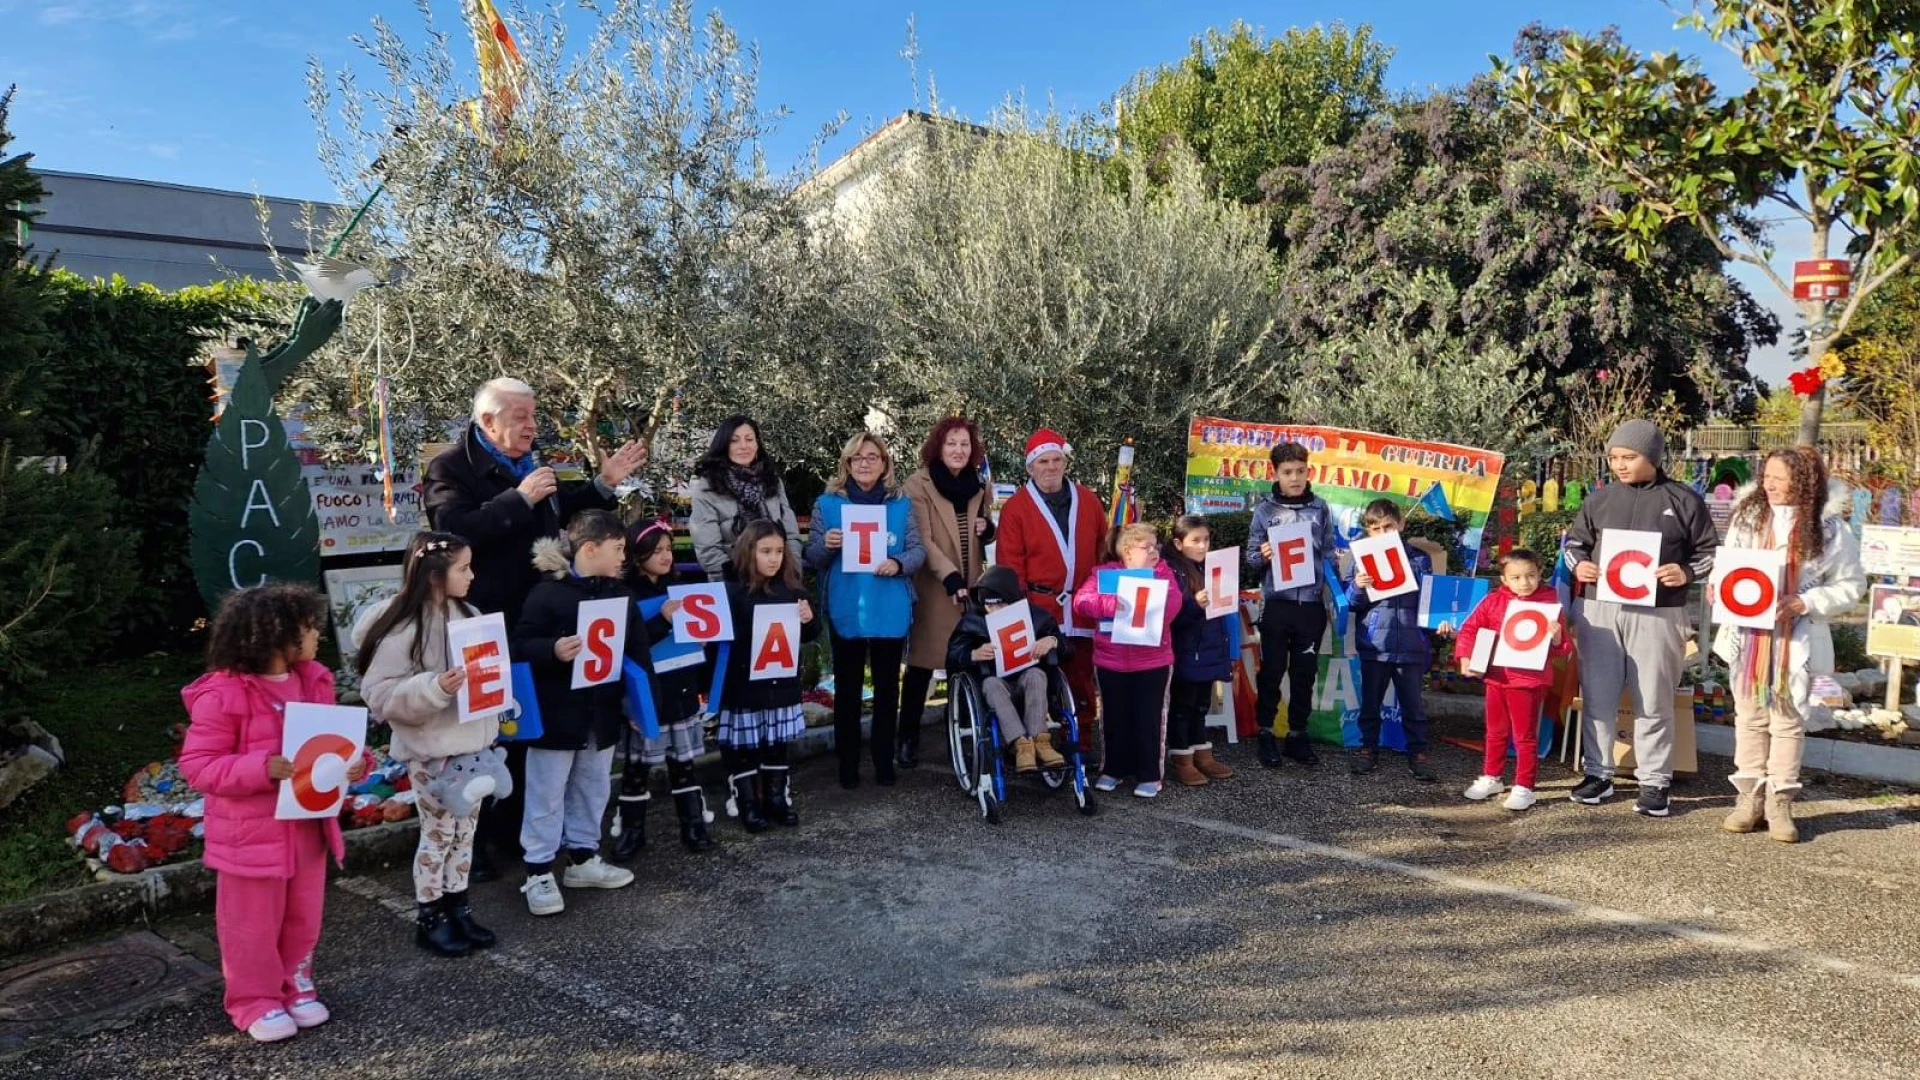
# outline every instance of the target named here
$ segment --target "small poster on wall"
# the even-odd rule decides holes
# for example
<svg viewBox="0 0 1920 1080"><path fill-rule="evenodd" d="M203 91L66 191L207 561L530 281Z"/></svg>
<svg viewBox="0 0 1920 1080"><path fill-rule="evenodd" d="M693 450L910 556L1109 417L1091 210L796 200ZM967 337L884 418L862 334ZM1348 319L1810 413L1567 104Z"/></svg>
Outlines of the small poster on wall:
<svg viewBox="0 0 1920 1080"><path fill-rule="evenodd" d="M1920 660L1920 588L1881 585L1872 587L1866 649L1869 655L1907 660Z"/></svg>

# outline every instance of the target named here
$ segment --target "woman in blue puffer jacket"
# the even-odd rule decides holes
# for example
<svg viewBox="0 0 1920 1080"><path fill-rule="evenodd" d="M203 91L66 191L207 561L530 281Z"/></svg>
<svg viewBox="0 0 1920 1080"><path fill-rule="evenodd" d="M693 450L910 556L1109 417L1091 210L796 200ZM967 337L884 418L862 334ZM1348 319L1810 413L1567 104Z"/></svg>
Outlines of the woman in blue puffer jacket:
<svg viewBox="0 0 1920 1080"><path fill-rule="evenodd" d="M836 473L813 509L804 562L820 578L831 637L836 742L841 786L850 789L858 787L862 739L860 724L864 683L870 663L874 688L872 737L875 781L884 786L895 783L895 746L900 694L901 668L915 601L912 579L926 558L909 500L898 483L896 467L883 441L864 431L845 444ZM845 508L852 506L881 507L884 511L884 535L847 533L843 528ZM869 545L884 558L874 572L849 572L843 569L843 547Z"/></svg>
<svg viewBox="0 0 1920 1080"><path fill-rule="evenodd" d="M1424 676L1431 664L1432 647L1428 634L1419 624L1419 590L1408 592L1376 602L1369 599L1368 586L1374 583L1363 565L1358 567L1347 589L1361 671L1361 701L1358 721L1362 745L1350 762L1356 774L1371 773L1378 761L1381 714L1388 685L1393 687L1401 713L1408 765L1417 780L1435 781L1427 759L1427 724L1421 697ZM1362 512L1362 524L1368 536L1398 535L1405 523L1398 505L1382 498L1369 504ZM1423 552L1409 546L1404 549L1416 584L1432 573L1431 559Z"/></svg>
<svg viewBox="0 0 1920 1080"><path fill-rule="evenodd" d="M1170 689L1167 738L1169 778L1187 786L1203 786L1212 781L1232 778L1234 771L1216 759L1206 732L1206 719L1216 683L1231 679L1236 646L1233 630L1239 619L1238 610L1221 618L1208 618L1208 589L1204 574L1206 557L1210 549L1210 529L1204 516L1187 514L1177 521L1163 555L1191 601L1181 605L1172 625L1175 665Z"/></svg>

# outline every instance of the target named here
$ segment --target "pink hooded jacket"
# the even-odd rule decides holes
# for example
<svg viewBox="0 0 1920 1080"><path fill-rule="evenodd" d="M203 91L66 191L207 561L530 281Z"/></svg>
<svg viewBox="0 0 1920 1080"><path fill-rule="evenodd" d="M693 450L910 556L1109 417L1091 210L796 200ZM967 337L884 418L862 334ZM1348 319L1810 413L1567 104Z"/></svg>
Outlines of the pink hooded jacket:
<svg viewBox="0 0 1920 1080"><path fill-rule="evenodd" d="M275 819L278 782L267 778L267 759L282 752L284 718L274 708L260 676L213 670L195 681L181 692L192 720L178 761L184 777L205 796L205 863L215 870L246 877L287 879L294 875L294 829L308 823ZM291 675L299 682L297 700L325 704L336 703L332 672L315 661L296 663ZM337 817L319 821L337 865L344 860L344 843Z"/></svg>
<svg viewBox="0 0 1920 1080"><path fill-rule="evenodd" d="M1125 673L1148 671L1171 666L1174 661L1171 630L1174 619L1186 598L1182 585L1166 561L1156 560L1153 570L1155 576L1168 582L1167 604L1163 617L1159 644L1155 646L1114 644L1108 631L1097 631L1094 642L1094 662L1097 669ZM1072 603L1075 615L1092 620L1108 620L1114 618L1118 605L1118 596L1098 592L1099 571L1122 568L1124 564L1116 562L1097 566L1074 593Z"/></svg>

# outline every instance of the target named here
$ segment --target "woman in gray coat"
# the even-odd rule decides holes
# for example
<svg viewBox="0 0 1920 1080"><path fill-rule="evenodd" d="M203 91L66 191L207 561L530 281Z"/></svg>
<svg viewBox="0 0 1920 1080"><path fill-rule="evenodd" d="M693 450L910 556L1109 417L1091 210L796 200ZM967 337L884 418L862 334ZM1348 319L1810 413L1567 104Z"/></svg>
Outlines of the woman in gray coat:
<svg viewBox="0 0 1920 1080"><path fill-rule="evenodd" d="M710 447L694 466L695 477L690 486L691 508L690 527L696 558L711 580L720 581L729 577L733 543L752 520L771 520L784 530L793 565L800 566L801 550L796 515L786 493L776 463L765 450L757 423L743 414L726 419L719 426Z"/></svg>

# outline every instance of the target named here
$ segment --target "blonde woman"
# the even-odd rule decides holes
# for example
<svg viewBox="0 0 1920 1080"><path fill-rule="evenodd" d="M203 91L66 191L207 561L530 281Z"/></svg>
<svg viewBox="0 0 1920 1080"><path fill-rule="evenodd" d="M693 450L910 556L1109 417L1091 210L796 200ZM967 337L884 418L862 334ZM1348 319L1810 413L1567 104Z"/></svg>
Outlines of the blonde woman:
<svg viewBox="0 0 1920 1080"><path fill-rule="evenodd" d="M908 498L900 489L892 456L882 439L864 431L848 441L840 454L836 471L814 508L804 562L820 579L831 640L836 741L841 785L850 790L860 783L862 692L870 666L874 685L873 752L875 782L887 787L895 783L895 745L902 661L915 607L912 580L926 558ZM851 533L845 528L846 510L853 507L881 508L885 535ZM872 572L844 570L843 548L868 544L881 561Z"/></svg>

